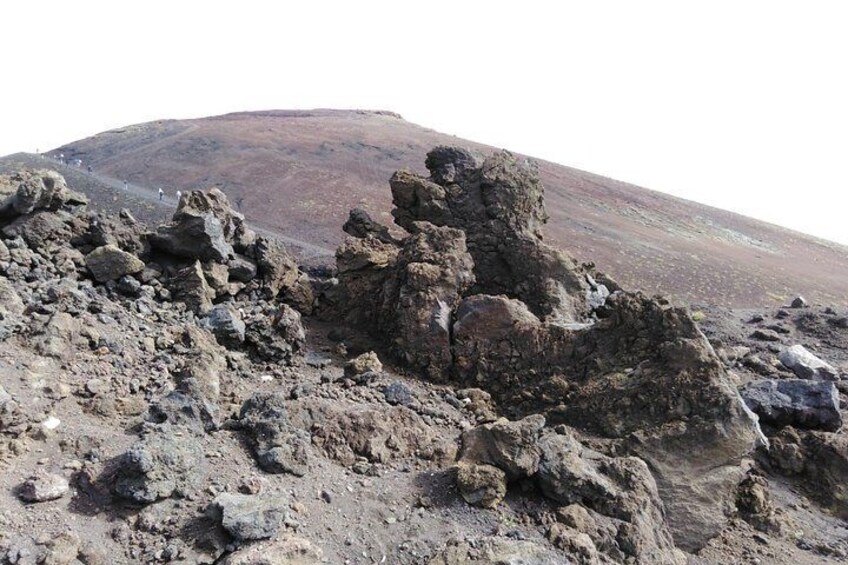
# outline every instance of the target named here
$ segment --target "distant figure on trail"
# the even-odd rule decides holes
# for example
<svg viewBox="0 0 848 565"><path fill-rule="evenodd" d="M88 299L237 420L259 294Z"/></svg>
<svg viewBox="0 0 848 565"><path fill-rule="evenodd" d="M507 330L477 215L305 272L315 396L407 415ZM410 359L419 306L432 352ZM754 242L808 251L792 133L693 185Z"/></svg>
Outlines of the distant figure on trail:
<svg viewBox="0 0 848 565"><path fill-rule="evenodd" d="M182 192L179 190L176 191L176 195L177 203L179 204L180 199L181 201Z"/></svg>
<svg viewBox="0 0 848 565"><path fill-rule="evenodd" d="M128 183L125 179L123 182L124 186L124 190L127 191L128 189Z"/></svg>
<svg viewBox="0 0 848 565"><path fill-rule="evenodd" d="M89 164L87 167L87 171L88 173L92 173L92 166Z"/></svg>
<svg viewBox="0 0 848 565"><path fill-rule="evenodd" d="M164 192L162 188L160 187L158 190L158 192L159 200L162 201L164 196Z"/></svg>

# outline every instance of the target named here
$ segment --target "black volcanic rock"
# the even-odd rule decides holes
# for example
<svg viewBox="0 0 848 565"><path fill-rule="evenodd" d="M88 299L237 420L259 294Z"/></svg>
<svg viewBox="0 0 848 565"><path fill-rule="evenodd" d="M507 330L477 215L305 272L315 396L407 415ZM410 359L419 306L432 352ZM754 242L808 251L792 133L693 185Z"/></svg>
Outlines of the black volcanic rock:
<svg viewBox="0 0 848 565"><path fill-rule="evenodd" d="M743 398L748 406L760 417L761 421L778 428L788 425L800 428L836 431L842 426L842 419L839 408L839 393L833 382L792 379L775 380L771 379L750 384L741 391Z"/></svg>

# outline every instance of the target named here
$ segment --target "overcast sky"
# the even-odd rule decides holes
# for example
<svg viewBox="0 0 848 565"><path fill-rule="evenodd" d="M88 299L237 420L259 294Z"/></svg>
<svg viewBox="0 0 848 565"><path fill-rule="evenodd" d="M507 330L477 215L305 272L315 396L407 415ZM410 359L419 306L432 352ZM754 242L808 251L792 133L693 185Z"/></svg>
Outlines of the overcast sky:
<svg viewBox="0 0 848 565"><path fill-rule="evenodd" d="M453 1L392 2L205 2L175 1L117 2L4 0L0 33L0 154L47 149L118 126L164 118L198 117L242 110L309 108L360 108L393 110L419 125L572 166L738 212L848 244L848 154L848 10L843 2L650 2L467 2Z"/></svg>

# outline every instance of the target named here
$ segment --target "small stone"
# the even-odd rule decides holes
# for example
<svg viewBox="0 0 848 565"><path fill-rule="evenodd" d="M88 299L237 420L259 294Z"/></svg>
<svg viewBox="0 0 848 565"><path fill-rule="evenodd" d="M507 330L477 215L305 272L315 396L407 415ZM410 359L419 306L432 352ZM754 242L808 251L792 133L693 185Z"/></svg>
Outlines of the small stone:
<svg viewBox="0 0 848 565"><path fill-rule="evenodd" d="M803 296L796 296L791 303L791 308L805 308L809 305Z"/></svg>
<svg viewBox="0 0 848 565"><path fill-rule="evenodd" d="M224 493L215 498L208 510L209 515L220 520L223 527L236 539L242 541L272 538L279 530L287 518L288 508L288 501L285 497L278 495L261 496Z"/></svg>
<svg viewBox="0 0 848 565"><path fill-rule="evenodd" d="M385 387L383 392L386 402L392 405L399 405L408 406L412 404L414 400L410 390L403 382L396 381Z"/></svg>
<svg viewBox="0 0 848 565"><path fill-rule="evenodd" d="M461 462L457 467L457 482L460 494L470 504L486 508L495 508L503 499L506 494L507 486L506 474L499 468L489 465L481 465Z"/></svg>
<svg viewBox="0 0 848 565"><path fill-rule="evenodd" d="M257 477L251 477L242 481L238 488L239 492L243 494L256 494L260 492L262 488L261 480Z"/></svg>
<svg viewBox="0 0 848 565"><path fill-rule="evenodd" d="M64 477L39 470L20 485L18 489L18 496L23 500L27 502L41 502L53 500L63 497L69 490L69 483Z"/></svg>
<svg viewBox="0 0 848 565"><path fill-rule="evenodd" d="M99 283L118 279L125 275L136 273L144 270L144 263L135 256L113 245L104 245L96 249L87 255L85 259L86 265Z"/></svg>
<svg viewBox="0 0 848 565"><path fill-rule="evenodd" d="M321 497L326 503L331 504L333 500L333 496L330 492L326 490L322 490L320 494Z"/></svg>
<svg viewBox="0 0 848 565"><path fill-rule="evenodd" d="M61 422L59 419L53 416L51 416L44 420L41 424L44 428L51 431L56 429L60 426Z"/></svg>
<svg viewBox="0 0 848 565"><path fill-rule="evenodd" d="M383 370L383 366L375 352L372 351L362 354L347 362L344 368L344 376L353 379L356 377L369 373L381 374Z"/></svg>
<svg viewBox="0 0 848 565"><path fill-rule="evenodd" d="M312 367L319 368L323 368L327 366L332 362L331 358L316 352L307 352L304 358L306 364Z"/></svg>
<svg viewBox="0 0 848 565"><path fill-rule="evenodd" d="M87 381L85 385L85 389L89 394L93 396L102 393L104 389L104 384L101 380L96 378L92 378Z"/></svg>
<svg viewBox="0 0 848 565"><path fill-rule="evenodd" d="M780 341L780 337L775 331L767 329L757 329L752 333L750 337L757 340L775 342Z"/></svg>

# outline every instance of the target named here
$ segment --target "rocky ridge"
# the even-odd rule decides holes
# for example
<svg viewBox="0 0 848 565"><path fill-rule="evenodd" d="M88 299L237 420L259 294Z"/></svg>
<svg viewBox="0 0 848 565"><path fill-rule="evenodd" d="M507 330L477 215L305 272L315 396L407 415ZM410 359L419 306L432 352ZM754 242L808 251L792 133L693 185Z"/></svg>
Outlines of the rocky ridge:
<svg viewBox="0 0 848 565"><path fill-rule="evenodd" d="M842 367L794 344L772 345L774 362L762 361L768 349L743 351L715 327L704 334L687 309L625 289L589 264L579 264L543 241L544 191L533 164L502 151L481 162L461 148L437 147L427 156L428 178L400 170L390 181L400 235L359 210L351 214L332 278L301 270L281 243L255 235L219 189L184 194L170 223L148 230L128 210L113 218L85 211L85 199L51 171L28 171L2 179L15 189L0 206L0 340L0 463L8 495L0 500L0 558L10 563L430 563L684 563L715 551L715 540L746 525L782 540L792 522L770 497L769 479L826 484L820 503L843 515ZM786 335L760 321L755 332L782 342ZM830 333L845 330L835 313L823 324ZM739 379L740 367L757 371L756 378Z"/></svg>

